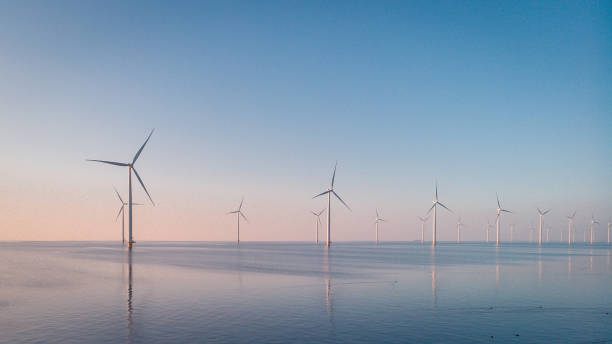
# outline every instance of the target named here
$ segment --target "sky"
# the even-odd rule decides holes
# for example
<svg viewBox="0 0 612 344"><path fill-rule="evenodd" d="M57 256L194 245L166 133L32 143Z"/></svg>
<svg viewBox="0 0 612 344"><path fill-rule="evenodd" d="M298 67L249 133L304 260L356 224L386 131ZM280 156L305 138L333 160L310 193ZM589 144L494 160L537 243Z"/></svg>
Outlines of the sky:
<svg viewBox="0 0 612 344"><path fill-rule="evenodd" d="M179 1L4 1L0 5L0 240L121 240L121 223L114 220L120 205L112 188L127 196L127 169L84 161L88 158L129 162L153 127L155 132L135 165L155 202L134 210L134 240L236 240L236 219L226 213L236 208L244 196L244 212L250 223L241 223L241 241L309 241L315 238L315 217L309 212L324 209L327 199L312 197L328 188L334 164L338 160L335 189L353 210L332 202L332 241L375 240L375 209L388 221L381 226L381 240L414 240L420 237L419 217L430 208L437 179L440 200L454 212L438 211L438 240L455 240L458 216L465 224L462 240L483 240L486 220L495 221L497 192L504 208L514 211L501 219L503 240L509 240L508 224L516 224L514 240L528 240L530 227L538 224L537 207L553 210L544 219L555 241L567 227L567 216L576 210L576 239L581 239L592 213L600 222L595 235L603 241L612 205L612 3L604 1L332 1ZM145 204L148 199L140 186L134 185L134 200ZM431 237L431 221L426 224L426 237Z"/></svg>

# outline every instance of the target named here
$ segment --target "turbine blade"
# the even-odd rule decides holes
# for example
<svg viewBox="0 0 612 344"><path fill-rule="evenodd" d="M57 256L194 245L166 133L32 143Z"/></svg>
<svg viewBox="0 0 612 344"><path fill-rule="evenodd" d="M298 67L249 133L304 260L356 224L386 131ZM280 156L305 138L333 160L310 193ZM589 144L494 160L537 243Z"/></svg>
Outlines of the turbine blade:
<svg viewBox="0 0 612 344"><path fill-rule="evenodd" d="M312 211L310 212L315 216L320 216L318 214Z"/></svg>
<svg viewBox="0 0 612 344"><path fill-rule="evenodd" d="M243 197L239 206L238 210L241 210L243 204L244 198L245 197Z"/></svg>
<svg viewBox="0 0 612 344"><path fill-rule="evenodd" d="M316 215L319 216L324 212L325 212L326 208L324 208Z"/></svg>
<svg viewBox="0 0 612 344"><path fill-rule="evenodd" d="M331 188L333 189L335 178L336 171L337 165L337 160L334 167L334 168L331 184Z"/></svg>
<svg viewBox="0 0 612 344"><path fill-rule="evenodd" d="M155 207L155 204L152 199L142 180L135 168L132 167L133 170L137 178L144 190L150 200L153 206L154 205Z"/></svg>
<svg viewBox="0 0 612 344"><path fill-rule="evenodd" d="M499 211L510 213L511 213L513 212L508 210L502 209Z"/></svg>
<svg viewBox="0 0 612 344"><path fill-rule="evenodd" d="M123 205L125 203L118 192L115 187L113 187L115 191L117 196Z"/></svg>
<svg viewBox="0 0 612 344"><path fill-rule="evenodd" d="M148 142L155 129L154 128L148 136L146 140L136 154L133 159L132 164L133 166L139 157L143 149Z"/></svg>
<svg viewBox="0 0 612 344"><path fill-rule="evenodd" d="M452 210L451 210L440 202L437 203L446 209L450 212L452 213Z"/></svg>
<svg viewBox="0 0 612 344"><path fill-rule="evenodd" d="M498 208L502 208L501 207L498 195L496 192L497 204L498 204Z"/></svg>
<svg viewBox="0 0 612 344"><path fill-rule="evenodd" d="M243 219L247 222L249 222L245 215L241 212L239 212L239 215L242 216Z"/></svg>
<svg viewBox="0 0 612 344"><path fill-rule="evenodd" d="M573 219L576 214L576 212L575 210L572 216Z"/></svg>
<svg viewBox="0 0 612 344"><path fill-rule="evenodd" d="M90 159L86 159L86 161L99 162L113 165L120 166L128 166L128 164L127 163L123 163L110 161L100 160Z"/></svg>
<svg viewBox="0 0 612 344"><path fill-rule="evenodd" d="M238 211L231 211L226 214L234 214L240 212Z"/></svg>
<svg viewBox="0 0 612 344"><path fill-rule="evenodd" d="M120 208L115 220L115 222L116 222L119 216L124 209L124 205L123 204Z"/></svg>
<svg viewBox="0 0 612 344"><path fill-rule="evenodd" d="M537 209L539 214L542 215L543 215L541 210L538 208Z"/></svg>
<svg viewBox="0 0 612 344"><path fill-rule="evenodd" d="M430 209L429 207L429 211L428 209L427 214L429 214L433 208L434 208L436 204L434 203Z"/></svg>
<svg viewBox="0 0 612 344"><path fill-rule="evenodd" d="M438 183L436 178L435 193L435 198L437 201L438 197Z"/></svg>
<svg viewBox="0 0 612 344"><path fill-rule="evenodd" d="M376 216L378 219L379 215L377 209L376 210Z"/></svg>
<svg viewBox="0 0 612 344"><path fill-rule="evenodd" d="M330 192L330 190L323 192L313 197L313 199L326 194Z"/></svg>
<svg viewBox="0 0 612 344"><path fill-rule="evenodd" d="M346 204L336 192L332 190L331 192L335 195L342 204L348 209L352 211L350 207Z"/></svg>
<svg viewBox="0 0 612 344"><path fill-rule="evenodd" d="M547 210L541 214L543 215L547 214L551 209L550 209L548 210Z"/></svg>

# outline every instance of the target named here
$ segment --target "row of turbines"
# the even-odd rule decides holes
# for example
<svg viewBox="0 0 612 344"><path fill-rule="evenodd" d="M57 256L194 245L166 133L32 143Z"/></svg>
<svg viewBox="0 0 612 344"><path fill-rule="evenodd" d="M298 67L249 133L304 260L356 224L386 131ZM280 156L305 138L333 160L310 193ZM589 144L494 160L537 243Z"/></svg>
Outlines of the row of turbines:
<svg viewBox="0 0 612 344"><path fill-rule="evenodd" d="M143 205L132 201L132 171L145 192L151 204L155 205L141 177L135 168L135 164L154 132L154 128L131 160L128 163L94 159L86 159L86 161L96 162L128 168L128 202L124 201L119 192L115 189L117 197L121 204L116 220L122 215L122 241L125 245L125 207L128 207L128 248L132 248L134 243L133 228L133 206ZM327 207L318 212L310 211L316 218L316 243L319 243L319 229L322 225L320 216L326 211L327 219L327 228L326 247L331 246L331 212L332 198L337 198L348 210L352 210L335 190L334 185L337 168L337 161L332 174L330 186L324 191L314 196L316 198L327 195ZM432 247L437 245L437 210L439 206L452 213L450 209L438 199L438 185L436 181L433 204L427 212L425 217L418 217L421 223L421 243L425 243L424 232L424 226L432 214ZM496 245L500 246L500 222L502 213L513 213L509 210L502 208L499 197L497 194L497 214L495 223L496 231ZM236 214L237 224L237 243L240 243L240 217L249 222L242 210L244 201L243 197L237 209L226 214ZM543 211L537 208L539 219L539 227L538 244L543 245L543 217L550 212L550 209ZM571 216L567 216L568 222L568 245L575 240L574 220L576 211ZM376 243L379 243L379 224L387 221L381 218L376 208L375 226L376 232ZM590 222L590 243L592 244L594 239L593 232L594 225L600 223L592 216ZM460 242L461 227L465 226L460 217L457 223L457 242ZM489 230L492 226L487 219L486 232L486 242L489 243ZM610 236L612 220L608 220L608 244L610 244ZM514 227L513 223L510 227L512 237Z"/></svg>

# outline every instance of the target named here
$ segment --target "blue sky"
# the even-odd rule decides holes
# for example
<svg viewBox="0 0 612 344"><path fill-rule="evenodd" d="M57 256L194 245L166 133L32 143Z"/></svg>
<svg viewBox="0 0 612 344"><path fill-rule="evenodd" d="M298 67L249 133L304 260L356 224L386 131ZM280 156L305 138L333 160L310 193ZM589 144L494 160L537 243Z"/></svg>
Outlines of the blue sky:
<svg viewBox="0 0 612 344"><path fill-rule="evenodd" d="M339 160L337 188L354 212L336 209L334 216L339 240L372 240L375 206L390 220L384 236L390 240L409 240L417 238L417 217L430 206L435 178L440 181L440 196L456 213L441 215L441 239L453 240L456 216L464 217L466 239L482 239L484 218L494 219L496 191L516 214L504 221L516 223L525 239L529 223L538 221L534 206L553 208L549 225L564 229L566 213L578 208L581 225L593 213L605 221L612 213L612 139L612 6L606 2L313 2L132 2L6 2L0 5L0 117L0 150L4 159L0 219L16 230L2 231L0 239L115 239L113 185L126 191L125 173L111 167L86 165L84 158L129 160L153 126L157 130L141 158L139 170L159 206L140 210L141 239L232 240L233 219L224 216L244 194L252 222L244 231L245 240L310 240L312 223L308 210L324 207L323 201L309 199L327 186L335 159Z"/></svg>

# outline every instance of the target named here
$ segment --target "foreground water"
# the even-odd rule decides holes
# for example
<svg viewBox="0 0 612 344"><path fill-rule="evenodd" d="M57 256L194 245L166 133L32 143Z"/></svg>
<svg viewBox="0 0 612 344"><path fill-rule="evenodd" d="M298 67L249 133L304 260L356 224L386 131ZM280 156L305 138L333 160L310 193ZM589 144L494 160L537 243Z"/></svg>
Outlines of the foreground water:
<svg viewBox="0 0 612 344"><path fill-rule="evenodd" d="M507 244L500 248L479 243L454 244L442 243L436 249L416 243L393 243L377 245L366 243L338 243L330 249L306 243L241 243L239 248L230 243L138 243L131 254L117 243L0 243L0 343L99 343L122 342L145 343L191 342L248 343L403 343L407 342L462 343L571 343L612 342L612 271L610 246L595 246L550 244L542 248L527 244Z"/></svg>

